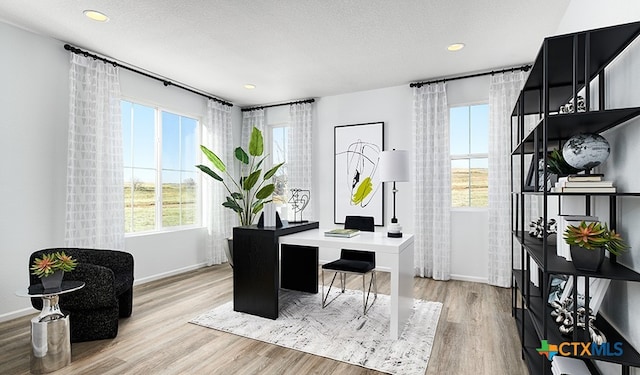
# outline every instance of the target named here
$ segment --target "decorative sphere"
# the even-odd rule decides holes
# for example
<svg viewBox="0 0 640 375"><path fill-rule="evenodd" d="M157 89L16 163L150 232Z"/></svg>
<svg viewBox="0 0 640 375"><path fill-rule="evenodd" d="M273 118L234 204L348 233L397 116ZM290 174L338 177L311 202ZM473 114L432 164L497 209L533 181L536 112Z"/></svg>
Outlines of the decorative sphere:
<svg viewBox="0 0 640 375"><path fill-rule="evenodd" d="M606 139L600 135L596 134L580 134L570 138L563 147L562 152L565 161L574 168L583 169L591 169L601 164L608 158L610 151L610 146Z"/></svg>

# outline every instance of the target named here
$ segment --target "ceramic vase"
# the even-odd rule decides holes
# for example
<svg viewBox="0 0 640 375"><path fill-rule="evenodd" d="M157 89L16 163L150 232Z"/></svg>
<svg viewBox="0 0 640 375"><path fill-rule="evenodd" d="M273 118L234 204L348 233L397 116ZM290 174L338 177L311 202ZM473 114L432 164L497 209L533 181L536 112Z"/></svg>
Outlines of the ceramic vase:
<svg viewBox="0 0 640 375"><path fill-rule="evenodd" d="M48 276L42 277L41 280L44 289L60 289L64 274L64 271L58 270L52 274Z"/></svg>
<svg viewBox="0 0 640 375"><path fill-rule="evenodd" d="M572 245L570 249L572 261L576 270L594 272L598 272L605 258L605 251L603 247L597 248L591 250Z"/></svg>

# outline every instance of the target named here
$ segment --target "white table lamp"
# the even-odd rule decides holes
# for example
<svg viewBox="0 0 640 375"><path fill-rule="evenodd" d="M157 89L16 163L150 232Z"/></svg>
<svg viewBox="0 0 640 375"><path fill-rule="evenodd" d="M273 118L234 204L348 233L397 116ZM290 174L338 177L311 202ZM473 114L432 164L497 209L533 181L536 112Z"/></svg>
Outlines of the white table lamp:
<svg viewBox="0 0 640 375"><path fill-rule="evenodd" d="M388 227L388 237L402 237L402 228L398 223L396 216L396 194L398 191L396 187L396 182L402 182L409 181L409 159L408 151L404 150L397 150L393 149L392 151L382 151L380 155L379 165L380 171L380 180L383 182L393 182L393 217L389 226Z"/></svg>

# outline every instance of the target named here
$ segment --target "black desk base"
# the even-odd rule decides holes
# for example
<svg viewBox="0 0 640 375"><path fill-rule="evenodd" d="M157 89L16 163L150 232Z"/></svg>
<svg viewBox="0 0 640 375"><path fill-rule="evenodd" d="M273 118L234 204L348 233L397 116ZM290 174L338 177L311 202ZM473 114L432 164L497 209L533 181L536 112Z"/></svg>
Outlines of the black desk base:
<svg viewBox="0 0 640 375"><path fill-rule="evenodd" d="M286 289L294 290L312 293L318 293L318 279L319 251L317 247L300 246L290 245L281 245L281 274L280 287Z"/></svg>
<svg viewBox="0 0 640 375"><path fill-rule="evenodd" d="M234 278L234 310L267 318L274 319L278 318L278 300L280 285L280 267L282 267L282 288L318 293L318 248L302 246L284 246L281 263L279 257L279 237L285 235L318 228L319 222L311 222L297 224L288 224L280 228L272 227L258 228L254 225L250 226L237 227L233 229Z"/></svg>

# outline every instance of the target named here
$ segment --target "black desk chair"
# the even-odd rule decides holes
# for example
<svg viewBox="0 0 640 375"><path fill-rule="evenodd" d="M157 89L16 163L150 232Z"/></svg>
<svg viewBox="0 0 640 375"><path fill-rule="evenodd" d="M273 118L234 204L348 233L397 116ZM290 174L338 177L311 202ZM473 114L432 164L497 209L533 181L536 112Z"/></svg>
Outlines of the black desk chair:
<svg viewBox="0 0 640 375"><path fill-rule="evenodd" d="M362 276L363 288L363 314L366 314L369 297L372 285L374 288L374 299L369 307L370 308L377 298L377 287L375 273L375 253L370 251L342 249L340 259L323 265L322 268L322 307L325 307L334 300L337 296L327 303L330 291L337 275L340 274L341 289L344 294L347 274L354 274ZM352 216L346 216L344 229L355 229L372 232L374 231L374 217ZM324 270L335 272L326 295L324 293ZM370 273L371 275L368 292L366 288L365 276Z"/></svg>

